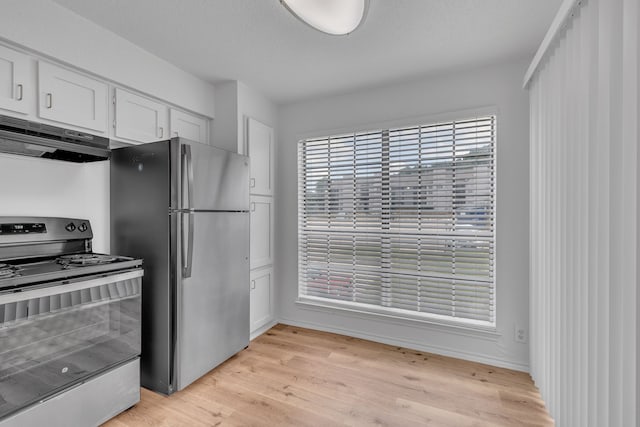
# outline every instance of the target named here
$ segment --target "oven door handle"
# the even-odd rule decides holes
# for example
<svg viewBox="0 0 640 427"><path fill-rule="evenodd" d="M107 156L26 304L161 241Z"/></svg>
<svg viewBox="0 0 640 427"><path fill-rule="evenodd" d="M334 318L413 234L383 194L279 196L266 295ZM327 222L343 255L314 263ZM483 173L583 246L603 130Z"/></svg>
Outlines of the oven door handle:
<svg viewBox="0 0 640 427"><path fill-rule="evenodd" d="M56 295L100 286L118 281L128 280L143 276L144 273L142 269L138 269L124 272L117 272L113 274L90 279L82 278L77 279L77 281L53 282L44 286L35 289L19 291L9 292L0 295L0 304L5 304Z"/></svg>

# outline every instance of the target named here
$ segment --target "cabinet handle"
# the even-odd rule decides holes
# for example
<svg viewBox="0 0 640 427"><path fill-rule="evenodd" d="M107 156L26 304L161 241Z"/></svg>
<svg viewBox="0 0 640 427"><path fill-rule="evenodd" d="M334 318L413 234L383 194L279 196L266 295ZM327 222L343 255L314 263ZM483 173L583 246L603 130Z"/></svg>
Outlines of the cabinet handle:
<svg viewBox="0 0 640 427"><path fill-rule="evenodd" d="M46 96L46 107L47 109L51 109L52 107L52 95L51 93L47 93Z"/></svg>
<svg viewBox="0 0 640 427"><path fill-rule="evenodd" d="M17 87L17 98L16 96L17 101L21 101L23 98L23 86L22 84L18 84Z"/></svg>
<svg viewBox="0 0 640 427"><path fill-rule="evenodd" d="M251 290L254 290L256 286L256 282L255 280L251 280Z"/></svg>
<svg viewBox="0 0 640 427"><path fill-rule="evenodd" d="M255 202L252 202L251 205L251 212L255 212L256 206Z"/></svg>
<svg viewBox="0 0 640 427"><path fill-rule="evenodd" d="M256 183L256 182L255 178L251 178L250 181L250 187L253 188L255 187Z"/></svg>
<svg viewBox="0 0 640 427"><path fill-rule="evenodd" d="M179 137L179 133L176 131L174 132L175 136L175 137Z"/></svg>
<svg viewBox="0 0 640 427"><path fill-rule="evenodd" d="M159 127L160 134L159 137L162 138L164 133L163 131L163 127Z"/></svg>

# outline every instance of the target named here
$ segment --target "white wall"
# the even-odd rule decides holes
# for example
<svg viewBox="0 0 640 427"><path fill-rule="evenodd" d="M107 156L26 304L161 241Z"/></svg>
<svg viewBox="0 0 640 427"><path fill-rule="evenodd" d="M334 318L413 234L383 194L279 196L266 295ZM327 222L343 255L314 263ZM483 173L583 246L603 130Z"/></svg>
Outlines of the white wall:
<svg viewBox="0 0 640 427"><path fill-rule="evenodd" d="M238 81L232 81L225 83L215 85L215 94L218 107L212 127L213 131L213 137L212 142L215 146L232 151L237 151L238 147L238 138L242 138L242 124L238 117Z"/></svg>
<svg viewBox="0 0 640 427"><path fill-rule="evenodd" d="M0 16L0 38L72 66L139 91L152 95L181 107L209 117L214 117L214 87L164 60L157 57L119 36L105 29L49 0L3 0Z"/></svg>
<svg viewBox="0 0 640 427"><path fill-rule="evenodd" d="M216 117L213 123L213 144L221 148L244 153L246 152L246 119L251 117L275 129L277 121L277 107L260 93L239 81L230 81L215 86L217 109Z"/></svg>
<svg viewBox="0 0 640 427"><path fill-rule="evenodd" d="M5 154L0 154L0 216L56 216L87 219L91 222L94 234L94 251L109 253L109 163L105 161L85 164L80 164Z"/></svg>
<svg viewBox="0 0 640 427"><path fill-rule="evenodd" d="M280 320L286 323L317 328L438 353L524 370L528 370L528 345L514 342L514 325L528 327L528 97L521 85L527 62L516 62L437 77L426 77L420 80L377 88L361 92L283 106L280 111L279 134L276 156L279 162L276 169L276 202L275 281L277 285ZM374 128L379 123L409 118L430 116L486 106L497 107L498 136L497 141L497 273L497 335L470 333L464 330L433 325L380 320L373 316L305 308L295 303L297 295L297 161L296 143L300 136L313 132L328 133L334 130Z"/></svg>
<svg viewBox="0 0 640 427"><path fill-rule="evenodd" d="M274 104L260 93L241 82L238 82L238 107L239 113L242 118L242 141L246 144L246 118L252 118L274 129L277 139L277 130L276 130L278 110Z"/></svg>

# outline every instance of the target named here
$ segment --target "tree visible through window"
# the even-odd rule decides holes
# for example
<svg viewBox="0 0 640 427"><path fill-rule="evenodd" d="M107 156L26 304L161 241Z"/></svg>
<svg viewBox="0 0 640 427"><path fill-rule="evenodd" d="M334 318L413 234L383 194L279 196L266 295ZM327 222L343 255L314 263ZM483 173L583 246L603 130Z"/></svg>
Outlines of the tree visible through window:
<svg viewBox="0 0 640 427"><path fill-rule="evenodd" d="M411 317L442 317L480 324L495 324L494 256L495 252L494 220L495 204L495 115L464 120L356 133L304 140L299 142L299 298L303 300L320 302L379 313Z"/></svg>

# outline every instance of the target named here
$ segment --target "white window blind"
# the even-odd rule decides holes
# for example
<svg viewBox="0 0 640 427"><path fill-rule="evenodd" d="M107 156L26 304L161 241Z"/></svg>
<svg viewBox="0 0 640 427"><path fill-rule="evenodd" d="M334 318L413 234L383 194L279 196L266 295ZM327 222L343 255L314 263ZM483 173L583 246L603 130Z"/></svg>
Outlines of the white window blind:
<svg viewBox="0 0 640 427"><path fill-rule="evenodd" d="M495 245L495 115L471 119L433 124L346 134L300 141L298 148L299 176L299 299L397 316L416 317L442 317L467 322L493 325L495 317L494 263Z"/></svg>

